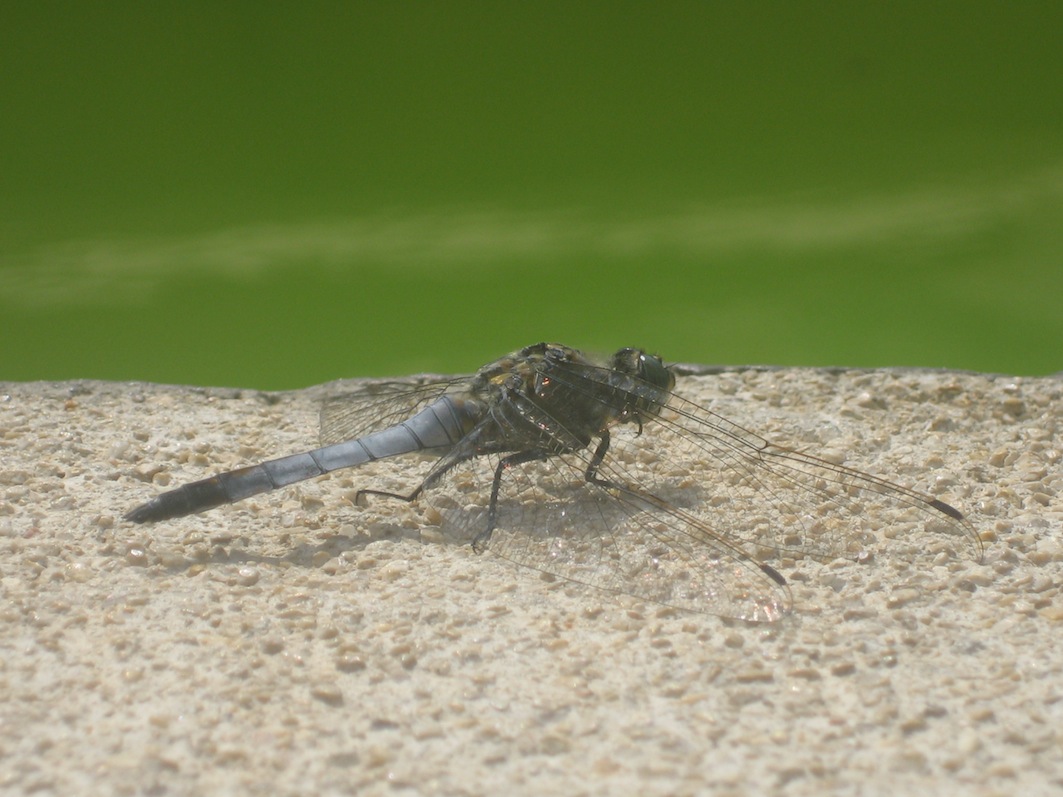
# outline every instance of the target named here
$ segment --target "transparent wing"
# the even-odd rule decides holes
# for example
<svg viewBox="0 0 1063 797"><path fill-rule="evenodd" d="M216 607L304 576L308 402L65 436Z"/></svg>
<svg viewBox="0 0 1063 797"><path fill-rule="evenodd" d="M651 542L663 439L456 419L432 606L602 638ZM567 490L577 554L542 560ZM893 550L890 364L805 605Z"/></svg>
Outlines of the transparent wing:
<svg viewBox="0 0 1063 797"><path fill-rule="evenodd" d="M663 406L658 415L647 418L643 435L631 425L617 427L610 461L618 470L620 482L689 508L692 516L721 533L755 559L787 554L825 559L871 553L878 545L888 545L914 559L942 555L983 557L983 543L972 526L957 509L930 495L865 472L827 461L808 453L783 447L676 393L655 389L634 377L619 378L608 369L578 365L560 376L589 394L600 393L614 403L620 394L653 395ZM619 471L626 458L635 467Z"/></svg>
<svg viewBox="0 0 1063 797"><path fill-rule="evenodd" d="M692 513L639 489L609 489L586 481L584 474L590 459L585 451L524 464L504 471L495 528L486 546L491 553L519 566L538 570L577 584L685 610L757 622L776 621L791 609L791 593L780 575L756 561ZM471 542L486 528L489 490L498 457L481 457L461 464L425 496L441 515L445 534L463 543ZM600 471L608 479L620 479L626 474L609 465Z"/></svg>
<svg viewBox="0 0 1063 797"><path fill-rule="evenodd" d="M930 495L852 468L836 464L807 453L779 446L707 409L673 394L656 422L646 430L650 450L686 474L700 474L688 492L687 500L696 501L699 516L713 516L714 524L743 545L743 549L758 558L786 553L825 559L873 552L876 547L887 545L916 560L944 556L982 558L983 544L975 530L957 509Z"/></svg>
<svg viewBox="0 0 1063 797"><path fill-rule="evenodd" d="M446 379L435 379L423 382L401 381L375 382L327 397L322 404L320 412L320 435L321 445L327 445L361 437L402 422L436 399L448 390L468 381L471 377L457 377Z"/></svg>
<svg viewBox="0 0 1063 797"><path fill-rule="evenodd" d="M773 621L789 611L792 598L783 578L762 559L859 557L882 547L912 563L929 564L982 554L982 543L969 522L956 509L934 497L884 479L775 444L686 399L606 370L581 364L561 373L554 369L549 373L616 409L637 394L657 397L664 404L658 416L647 417L641 431L635 422L612 427L610 448L596 472L607 486L587 482L585 474L593 459L590 448L503 469L495 527L486 548L506 560L601 590L625 594L677 608L752 621ZM450 533L468 543L487 528L488 499L499 457L480 457L458 465L426 498L436 505ZM540 421L549 427L548 412Z"/></svg>

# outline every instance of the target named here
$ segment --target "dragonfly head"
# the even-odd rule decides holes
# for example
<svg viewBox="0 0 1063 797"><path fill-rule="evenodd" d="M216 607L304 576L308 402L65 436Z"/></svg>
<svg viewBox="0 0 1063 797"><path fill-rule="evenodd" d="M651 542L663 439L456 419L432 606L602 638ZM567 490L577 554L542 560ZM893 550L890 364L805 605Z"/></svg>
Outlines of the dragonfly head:
<svg viewBox="0 0 1063 797"><path fill-rule="evenodd" d="M671 370L666 367L660 356L648 354L643 350L635 348L624 348L614 354L610 363L611 367L622 373L626 373L662 390L669 391L674 387L675 377Z"/></svg>
<svg viewBox="0 0 1063 797"><path fill-rule="evenodd" d="M674 375L664 364L659 356L646 354L642 349L626 348L617 352L610 361L611 368L616 372L638 380L628 383L621 388L627 393L624 408L614 420L618 423L629 423L636 424L641 434L643 423L658 415L667 402L675 380Z"/></svg>

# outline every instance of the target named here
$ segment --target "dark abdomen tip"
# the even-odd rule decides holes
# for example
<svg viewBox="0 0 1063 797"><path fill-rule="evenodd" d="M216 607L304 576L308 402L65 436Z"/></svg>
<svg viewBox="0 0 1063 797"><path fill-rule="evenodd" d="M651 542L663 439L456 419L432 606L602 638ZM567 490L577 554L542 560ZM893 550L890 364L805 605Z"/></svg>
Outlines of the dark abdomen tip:
<svg viewBox="0 0 1063 797"><path fill-rule="evenodd" d="M218 478L213 477L208 479L188 484L176 489L160 494L155 498L133 509L124 516L125 520L136 523L154 522L183 516L206 510L231 501Z"/></svg>

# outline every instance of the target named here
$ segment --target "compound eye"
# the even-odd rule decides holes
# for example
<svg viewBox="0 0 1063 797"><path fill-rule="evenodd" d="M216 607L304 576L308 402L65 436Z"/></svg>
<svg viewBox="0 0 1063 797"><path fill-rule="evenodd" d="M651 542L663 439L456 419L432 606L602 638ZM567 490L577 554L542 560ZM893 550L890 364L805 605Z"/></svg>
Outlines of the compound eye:
<svg viewBox="0 0 1063 797"><path fill-rule="evenodd" d="M651 355L639 351L638 363L638 376L647 382L659 388L671 389L674 385L674 375L664 364L663 360L656 355Z"/></svg>

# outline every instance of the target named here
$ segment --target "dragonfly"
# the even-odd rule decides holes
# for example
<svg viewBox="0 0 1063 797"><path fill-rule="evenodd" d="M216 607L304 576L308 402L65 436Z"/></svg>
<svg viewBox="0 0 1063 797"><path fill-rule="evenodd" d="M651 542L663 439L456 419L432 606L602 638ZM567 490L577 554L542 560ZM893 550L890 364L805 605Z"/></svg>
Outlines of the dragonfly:
<svg viewBox="0 0 1063 797"><path fill-rule="evenodd" d="M447 535L512 562L578 584L679 609L751 622L775 622L792 610L793 599L787 579L768 560L866 560L883 545L910 559L936 564L983 553L983 542L962 512L930 494L773 442L676 392L676 367L639 348L623 348L602 362L564 345L543 342L512 352L467 376L423 382L378 382L326 399L321 408L321 447L221 473L162 493L124 515L134 523L156 522L197 513L341 469L407 454L427 453L432 464L408 494L366 488L357 494L356 505L373 495L430 503Z"/></svg>

